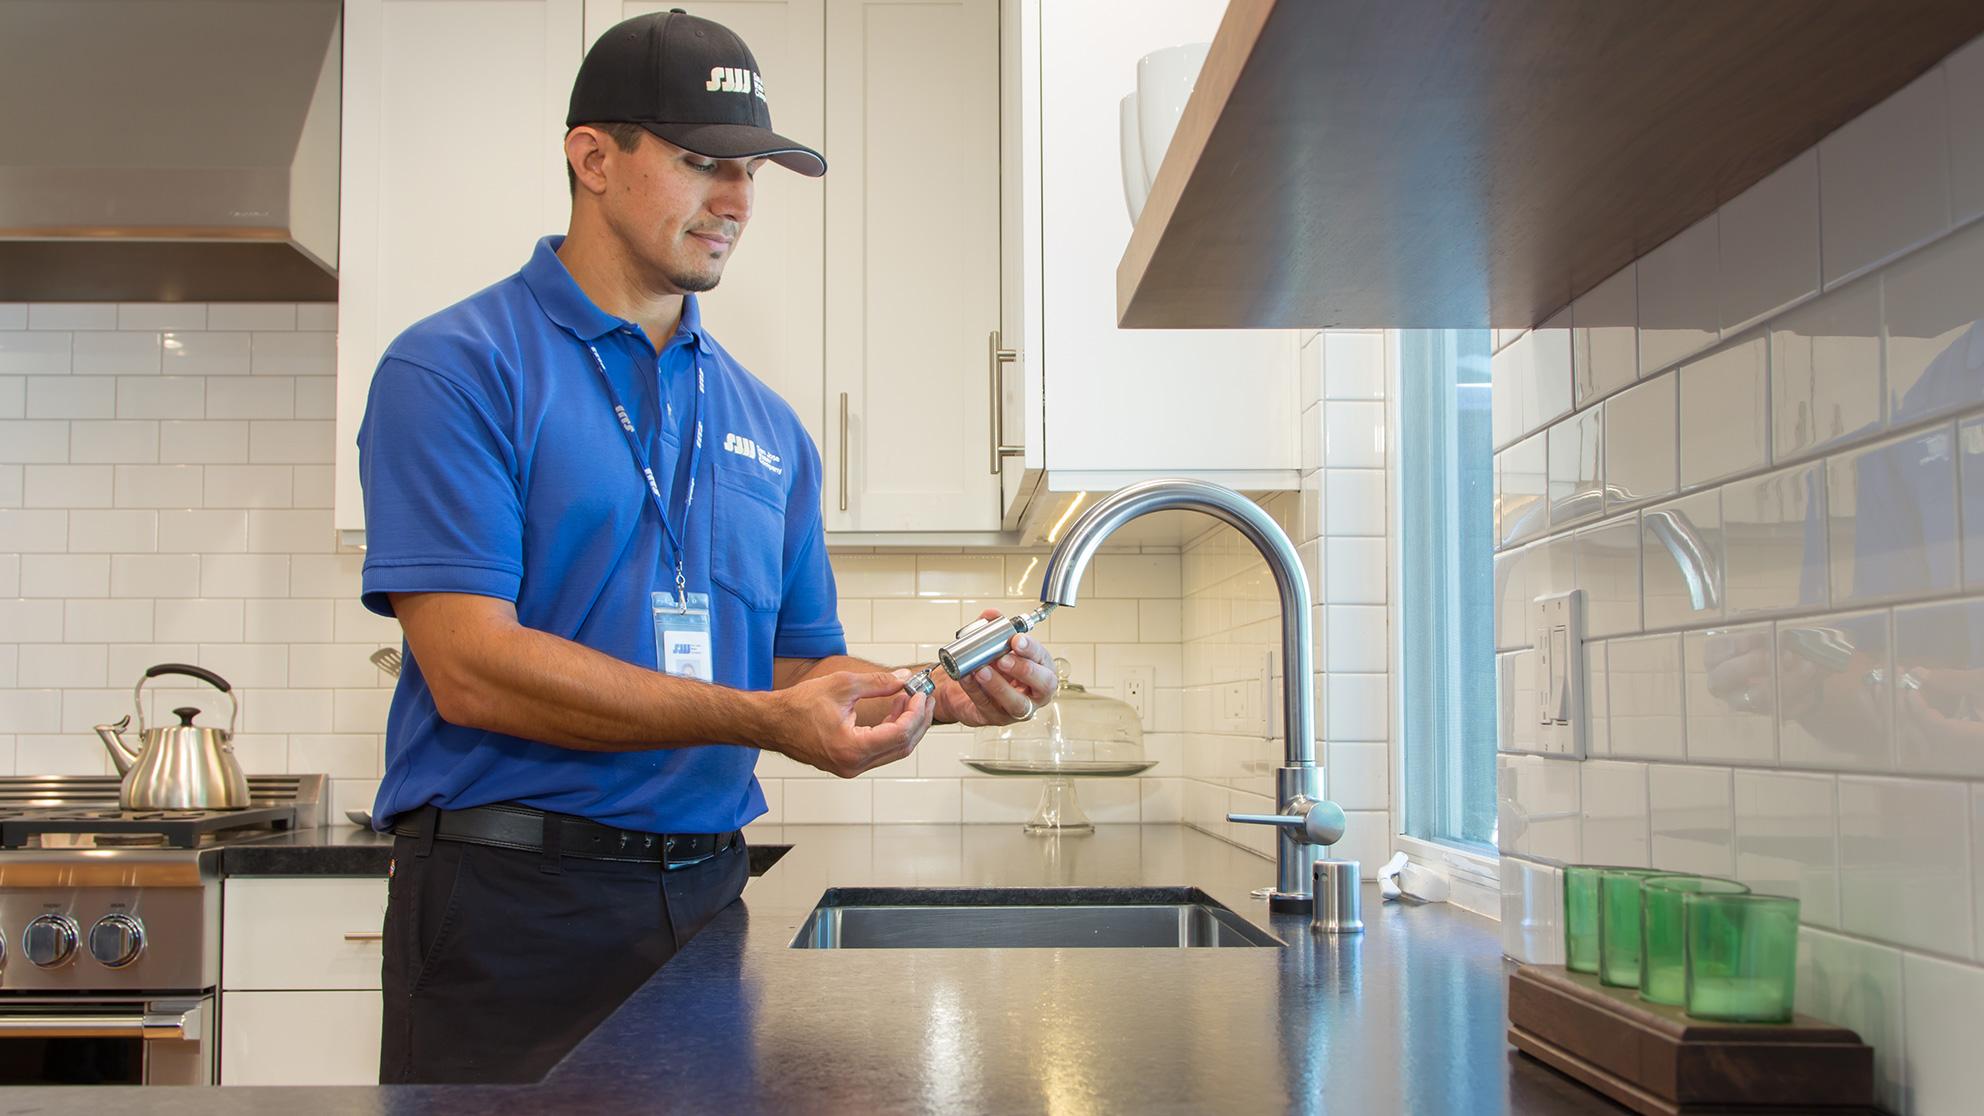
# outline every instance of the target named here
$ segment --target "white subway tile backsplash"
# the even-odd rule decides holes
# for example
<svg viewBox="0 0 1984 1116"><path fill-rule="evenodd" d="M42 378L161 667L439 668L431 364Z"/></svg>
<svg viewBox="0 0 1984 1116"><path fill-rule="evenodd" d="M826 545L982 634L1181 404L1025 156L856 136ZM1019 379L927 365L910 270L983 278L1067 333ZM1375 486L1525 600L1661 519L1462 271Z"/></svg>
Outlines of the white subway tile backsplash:
<svg viewBox="0 0 1984 1116"><path fill-rule="evenodd" d="M368 658L378 647L370 644L318 644L298 643L287 646L288 685L298 688L333 688L341 692L374 689L390 701L391 689L379 688L379 672ZM382 716L377 726L366 731L383 732L384 723Z"/></svg>
<svg viewBox="0 0 1984 1116"><path fill-rule="evenodd" d="M201 557L193 554L130 554L111 556L110 594L116 598L151 598L198 597L201 589Z"/></svg>
<svg viewBox="0 0 1984 1116"><path fill-rule="evenodd" d="M100 688L107 685L107 647L101 644L63 643L34 647L20 664L14 684L26 689Z"/></svg>
<svg viewBox="0 0 1984 1116"><path fill-rule="evenodd" d="M158 549L158 512L145 510L78 510L67 513L68 529L67 549L74 553L109 553L154 552ZM0 515L0 522L4 522L4 515Z"/></svg>
<svg viewBox="0 0 1984 1116"><path fill-rule="evenodd" d="M98 303L55 302L51 303L31 302L28 306L28 328L34 330L113 330L117 328L118 312L116 304Z"/></svg>
<svg viewBox="0 0 1984 1116"><path fill-rule="evenodd" d="M1646 628L1656 629L1721 618L1723 611L1724 583L1724 554L1720 490L1710 490L1646 509L1641 513L1639 541L1643 571L1643 617Z"/></svg>
<svg viewBox="0 0 1984 1116"><path fill-rule="evenodd" d="M0 374L19 375L57 374L70 372L72 367L72 335L64 332L38 332L22 330L0 330Z"/></svg>
<svg viewBox="0 0 1984 1116"><path fill-rule="evenodd" d="M1611 754L1608 644L1604 642L1587 642L1584 646L1584 661L1586 673L1586 703L1588 714L1587 755L1602 756Z"/></svg>
<svg viewBox="0 0 1984 1116"><path fill-rule="evenodd" d="M24 466L24 506L31 508L101 508L111 506L113 474L109 465L70 465L36 464Z"/></svg>
<svg viewBox="0 0 1984 1116"><path fill-rule="evenodd" d="M217 303L209 305L207 329L218 331L265 330L291 330L297 328L296 304L287 303Z"/></svg>
<svg viewBox="0 0 1984 1116"><path fill-rule="evenodd" d="M1905 1111L1905 1074L1902 952L1883 945L1807 928L1801 931L1795 994L1796 1010L1854 1030L1874 1051L1876 1098L1884 1110L1897 1113Z"/></svg>
<svg viewBox="0 0 1984 1116"><path fill-rule="evenodd" d="M335 452L335 423L328 421L250 421L249 461L259 464L293 464L306 465L330 460Z"/></svg>
<svg viewBox="0 0 1984 1116"><path fill-rule="evenodd" d="M1366 604L1384 604L1387 598L1387 542L1381 538L1331 538L1324 541L1324 599L1331 603Z"/></svg>
<svg viewBox="0 0 1984 1116"><path fill-rule="evenodd" d="M65 602L63 640L71 642L133 643L151 641L154 631L154 603L149 600L109 600L71 599Z"/></svg>
<svg viewBox="0 0 1984 1116"><path fill-rule="evenodd" d="M1971 788L1971 860L1973 880L1975 914L1974 923L1977 942L1975 955L1980 959L1984 959L1984 784L1972 783Z"/></svg>
<svg viewBox="0 0 1984 1116"><path fill-rule="evenodd" d="M785 783L783 810L785 824L845 824L864 823L873 819L873 790L876 780L795 779Z"/></svg>
<svg viewBox="0 0 1984 1116"><path fill-rule="evenodd" d="M1984 309L1984 225L1975 225L1895 265L1883 274L1886 387L1890 422L1900 424L1984 403Z"/></svg>
<svg viewBox="0 0 1984 1116"><path fill-rule="evenodd" d="M26 378L18 376L0 376L0 420L19 420L26 416Z"/></svg>
<svg viewBox="0 0 1984 1116"><path fill-rule="evenodd" d="M58 552L64 551L68 530L69 513L53 509L32 509L0 508L0 548L16 554Z"/></svg>
<svg viewBox="0 0 1984 1116"><path fill-rule="evenodd" d="M1731 769L1711 767L1654 765L1648 771L1651 839L1651 866L1666 871L1728 876L1734 871L1734 826Z"/></svg>
<svg viewBox="0 0 1984 1116"><path fill-rule="evenodd" d="M244 638L251 643L275 643L330 642L334 636L333 602L329 600L297 599L250 599L245 602L243 614Z"/></svg>
<svg viewBox="0 0 1984 1116"><path fill-rule="evenodd" d="M1573 361L1570 307L1566 307L1531 331L1532 342L1531 365L1534 378L1530 401L1534 406L1525 416L1526 429L1537 429L1570 412L1573 405Z"/></svg>
<svg viewBox="0 0 1984 1116"><path fill-rule="evenodd" d="M80 375L126 376L157 374L161 368L161 335L156 332L79 332L74 335L72 365L73 372Z"/></svg>
<svg viewBox="0 0 1984 1116"><path fill-rule="evenodd" d="M23 554L20 560L20 596L32 598L108 597L110 558L106 556Z"/></svg>
<svg viewBox="0 0 1984 1116"><path fill-rule="evenodd" d="M128 508L194 508L201 503L205 477L200 467L191 465L119 465L115 467L115 504Z"/></svg>
<svg viewBox="0 0 1984 1116"><path fill-rule="evenodd" d="M206 418L247 420L292 419L294 414L294 380L286 376L209 379L207 390Z"/></svg>
<svg viewBox="0 0 1984 1116"><path fill-rule="evenodd" d="M335 505L335 472L333 467L328 465L296 465L294 469L292 504L298 508L330 510Z"/></svg>
<svg viewBox="0 0 1984 1116"><path fill-rule="evenodd" d="M1552 527L1558 527L1596 518L1603 513L1605 504L1601 468L1601 410L1593 408L1549 427L1547 457L1549 516Z"/></svg>
<svg viewBox="0 0 1984 1116"><path fill-rule="evenodd" d="M961 821L963 795L960 778L921 779L907 778L878 778L873 780L873 820L878 823L952 824ZM1089 797L1090 783L1081 787L1084 797Z"/></svg>
<svg viewBox="0 0 1984 1116"><path fill-rule="evenodd" d="M1549 520L1549 502L1548 435L1539 433L1517 443L1498 455L1496 465L1500 480L1500 526L1499 545L1506 547L1533 538L1547 531Z"/></svg>
<svg viewBox="0 0 1984 1116"><path fill-rule="evenodd" d="M251 347L251 371L256 375L305 376L334 375L336 370L335 334L327 332L258 332L254 332Z"/></svg>
<svg viewBox="0 0 1984 1116"><path fill-rule="evenodd" d="M1680 760L1685 756L1685 725L1683 699L1683 666L1680 636L1661 635L1610 641L1607 645L1610 746L1614 756Z"/></svg>
<svg viewBox="0 0 1984 1116"><path fill-rule="evenodd" d="M296 307L296 329L303 330L334 331L337 327L337 305L334 301L324 303L299 303Z"/></svg>
<svg viewBox="0 0 1984 1116"><path fill-rule="evenodd" d="M1947 226L1949 211L1947 168L1948 136L1945 80L1942 69L1933 70L1823 139L1818 147L1825 282L1829 286L1891 258L1941 232Z"/></svg>
<svg viewBox="0 0 1984 1116"><path fill-rule="evenodd" d="M322 772L337 778L377 778L381 773L379 738L375 735L361 734L296 734L289 741L289 770L299 772Z"/></svg>
<svg viewBox="0 0 1984 1116"><path fill-rule="evenodd" d="M1636 269L1631 264L1574 301L1571 308L1573 332L1573 376L1575 405L1582 408L1631 384L1638 378L1637 299Z"/></svg>
<svg viewBox="0 0 1984 1116"><path fill-rule="evenodd" d="M1677 483L1677 377L1668 375L1629 389L1603 403L1603 457L1608 511L1661 497L1673 492Z"/></svg>
<svg viewBox="0 0 1984 1116"><path fill-rule="evenodd" d="M1521 859L1507 858L1502 861L1500 876L1501 890L1500 916L1503 950L1511 958L1527 964L1563 964L1562 887L1561 872L1553 867Z"/></svg>
<svg viewBox="0 0 1984 1116"><path fill-rule="evenodd" d="M1800 918L1806 925L1838 926L1838 869L1836 783L1832 776L1738 770L1734 774L1735 844L1735 877L1759 893L1788 895L1800 899Z"/></svg>
<svg viewBox="0 0 1984 1116"><path fill-rule="evenodd" d="M376 646L398 644L404 636L397 620L372 613L356 598L339 598L332 602L334 639L339 642L360 643L371 643ZM301 637L295 637L296 642L311 641Z"/></svg>
<svg viewBox="0 0 1984 1116"><path fill-rule="evenodd" d="M166 332L161 335L162 369L167 375L238 376L249 374L251 366L251 335L247 333L205 332Z"/></svg>
<svg viewBox="0 0 1984 1116"><path fill-rule="evenodd" d="M1928 1114L1971 1110L1984 1092L1984 1061L1978 1059L1972 1038L1984 1027L1984 967L1903 952L1903 1003L1907 1051L1909 1113Z"/></svg>
<svg viewBox="0 0 1984 1116"><path fill-rule="evenodd" d="M1650 853L1650 819L1648 801L1648 764L1592 760L1579 765L1581 783L1582 857L1586 862L1626 866L1648 866Z"/></svg>
<svg viewBox="0 0 1984 1116"><path fill-rule="evenodd" d="M341 733L384 733L393 690L378 687L368 680L365 688L335 690L333 694L333 731ZM292 686L306 681L292 676Z"/></svg>
<svg viewBox="0 0 1984 1116"><path fill-rule="evenodd" d="M28 322L27 312L28 308L27 303L15 302L0 302L0 330L26 330Z"/></svg>
<svg viewBox="0 0 1984 1116"><path fill-rule="evenodd" d="M1325 735L1332 741L1388 741L1390 737L1388 674L1327 674L1323 716Z"/></svg>
<svg viewBox="0 0 1984 1116"><path fill-rule="evenodd" d="M173 330L204 331L207 326L207 308L205 303L125 303L119 305L116 328L126 331L150 331Z"/></svg>
<svg viewBox="0 0 1984 1116"><path fill-rule="evenodd" d="M1770 174L1722 207L1720 222L1720 325L1725 334L1749 325L1817 291L1820 283L1820 213L1818 151L1810 150Z"/></svg>
<svg viewBox="0 0 1984 1116"><path fill-rule="evenodd" d="M1953 224L1959 225L1984 213L1984 40L1974 40L1970 45L1951 55L1944 65L1950 101L1949 133L1951 145L1950 160L1951 199Z"/></svg>
<svg viewBox="0 0 1984 1116"><path fill-rule="evenodd" d="M1975 945L1971 927L1973 878L1966 843L1950 836L1967 832L1970 805L1966 787L1956 783L1850 775L1839 777L1841 928L1848 932L1904 946L1956 956L1970 956Z"/></svg>
<svg viewBox="0 0 1984 1116"><path fill-rule="evenodd" d="M1984 777L1984 668L1984 598L1896 608L1893 619L1895 672L1901 683L1895 708L1897 757L1900 770L1912 773Z"/></svg>
<svg viewBox="0 0 1984 1116"><path fill-rule="evenodd" d="M1688 760L1759 765L1773 764L1777 757L1774 691L1774 635L1768 623L1735 628L1690 632L1683 636L1684 664L1686 673L1687 753Z"/></svg>
<svg viewBox="0 0 1984 1116"><path fill-rule="evenodd" d="M334 420L336 416L336 378L332 376L301 376L295 380L295 418L302 420Z"/></svg>
<svg viewBox="0 0 1984 1116"><path fill-rule="evenodd" d="M831 561L839 593L845 597L873 598L880 597L914 597L916 593L916 561L914 556L886 554L870 555L834 554ZM1037 573L1032 585L1038 589ZM1013 593L1023 593L1023 589L1014 588ZM1009 569L1013 559L1007 558Z"/></svg>
<svg viewBox="0 0 1984 1116"><path fill-rule="evenodd" d="M957 599L912 599L903 600L885 599L873 603L873 622L874 638L879 641L918 642L947 639L963 623L961 607ZM1101 602L1081 601L1081 609L1088 610ZM1055 617L1056 621L1073 610L1064 610Z"/></svg>
<svg viewBox="0 0 1984 1116"><path fill-rule="evenodd" d="M1536 756L1501 755L1497 761L1498 818L1497 830L1502 852L1573 864L1581 860L1580 763Z"/></svg>
<svg viewBox="0 0 1984 1116"><path fill-rule="evenodd" d="M242 421L165 421L160 424L160 462L198 464L219 463L228 464L245 463L248 459L248 439L249 423Z"/></svg>
<svg viewBox="0 0 1984 1116"><path fill-rule="evenodd" d="M282 508L291 506L293 471L290 467L278 465L210 465L205 468L204 504L210 508Z"/></svg>
<svg viewBox="0 0 1984 1116"><path fill-rule="evenodd" d="M1918 434L1837 455L1827 461L1827 481L1832 601L1841 606L1900 596L1916 596L1955 589L1960 581L1957 527L1955 427L1942 426Z"/></svg>
<svg viewBox="0 0 1984 1116"><path fill-rule="evenodd" d="M1958 442L1961 497L1962 501L1961 518L1964 534L1962 545L1965 584L1971 588L1984 587L1984 417L1959 424Z"/></svg>
<svg viewBox="0 0 1984 1116"><path fill-rule="evenodd" d="M205 379L200 377L177 376L127 377L116 380L116 417L133 419L201 419L205 410Z"/></svg>
<svg viewBox="0 0 1984 1116"><path fill-rule="evenodd" d="M158 600L155 627L157 639L164 640L205 643L238 642L243 641L243 602L237 599L203 599ZM154 638L148 633L140 638Z"/></svg>
<svg viewBox="0 0 1984 1116"><path fill-rule="evenodd" d="M117 379L95 376L51 375L26 377L24 416L29 419L106 419L115 417L115 398Z"/></svg>
<svg viewBox="0 0 1984 1116"><path fill-rule="evenodd" d="M1388 611L1383 605L1333 605L1325 609L1327 620L1326 642L1327 654L1321 669L1334 672L1383 673L1389 666Z"/></svg>
<svg viewBox="0 0 1984 1116"><path fill-rule="evenodd" d="M1502 447L1522 437L1531 428L1526 425L1526 411L1533 409L1528 398L1533 395L1533 371L1532 338L1525 332L1504 346L1499 347L1492 353L1490 361L1491 386L1490 397L1491 443L1493 447Z"/></svg>
<svg viewBox="0 0 1984 1116"><path fill-rule="evenodd" d="M154 421L117 421L78 421L70 424L69 460L73 462L114 464L155 463L158 459L158 423Z"/></svg>
<svg viewBox="0 0 1984 1116"><path fill-rule="evenodd" d="M58 731L61 718L61 690L10 689L0 692L0 730L12 734L52 733Z"/></svg>
<svg viewBox="0 0 1984 1116"><path fill-rule="evenodd" d="M1324 472L1324 533L1329 536L1381 536L1387 533L1386 476L1384 470L1331 468Z"/></svg>
<svg viewBox="0 0 1984 1116"><path fill-rule="evenodd" d="M1769 414L1767 372L1767 336L1760 330L1742 341L1682 366L1679 371L1680 483L1686 489L1765 466L1769 451Z"/></svg>
<svg viewBox="0 0 1984 1116"><path fill-rule="evenodd" d="M1892 691L1888 613L1878 611L1778 623L1777 693L1781 760L1788 766L1852 769L1885 769L1893 766Z"/></svg>
<svg viewBox="0 0 1984 1116"><path fill-rule="evenodd" d="M1386 744L1379 742L1331 741L1324 750L1327 792L1331 799L1347 810L1384 810L1390 806L1390 750Z"/></svg>
<svg viewBox="0 0 1984 1116"><path fill-rule="evenodd" d="M1599 637L1637 631L1641 628L1641 569L1640 527L1637 516L1629 514L1615 521L1578 531L1573 537L1577 583L1585 590L1585 624L1588 637Z"/></svg>
<svg viewBox="0 0 1984 1116"><path fill-rule="evenodd" d="M245 731L255 733L326 734L332 732L333 691L323 690L266 689L248 695L242 709L242 724Z"/></svg>
<svg viewBox="0 0 1984 1116"><path fill-rule="evenodd" d="M1331 467L1383 468L1385 464L1386 446L1385 408L1382 402L1338 401L1326 405L1325 424L1325 460Z"/></svg>
<svg viewBox="0 0 1984 1116"><path fill-rule="evenodd" d="M15 553L0 553L0 598L14 597L18 595L20 570L22 555Z"/></svg>
<svg viewBox="0 0 1984 1116"><path fill-rule="evenodd" d="M248 550L253 553L323 553L335 550L336 540L329 511L317 509L303 510L255 509L248 512Z"/></svg>
<svg viewBox="0 0 1984 1116"><path fill-rule="evenodd" d="M1323 351L1324 397L1329 400L1379 400L1385 396L1385 334L1378 330L1327 330L1320 336Z"/></svg>
<svg viewBox="0 0 1984 1116"><path fill-rule="evenodd" d="M0 420L0 463L62 463L69 461L70 423L62 421L40 420Z"/></svg>
<svg viewBox="0 0 1984 1116"><path fill-rule="evenodd" d="M1719 320L1717 304L1719 244L1717 215L1712 214L1641 258L1637 264L1640 372L1644 376L1656 373L1716 342Z"/></svg>
<svg viewBox="0 0 1984 1116"><path fill-rule="evenodd" d="M362 554L340 553L332 555L295 555L290 560L291 594L297 597L321 598L354 597L358 595L361 581ZM241 532L245 541L245 516Z"/></svg>
<svg viewBox="0 0 1984 1116"><path fill-rule="evenodd" d="M1883 409L1881 379L1881 280L1873 276L1834 291L1776 320L1770 328L1773 460L1786 461L1863 436L1881 426Z"/></svg>
<svg viewBox="0 0 1984 1116"><path fill-rule="evenodd" d="M1815 463L1729 484L1722 489L1726 612L1732 618L1793 609L1824 607L1830 595L1825 524L1825 475L1821 464Z"/></svg>
<svg viewBox="0 0 1984 1116"><path fill-rule="evenodd" d="M250 689L290 687L289 655L282 645L262 645L246 643L230 644L200 644L193 661L220 674L236 687ZM376 673L365 684L373 684L376 680ZM299 687L308 686L306 682L298 682Z"/></svg>
<svg viewBox="0 0 1984 1116"><path fill-rule="evenodd" d="M1097 597L1177 598L1181 591L1182 577L1180 556L1175 554L1099 554L1092 563L1093 593ZM1041 571L1037 570L1025 586L1015 586L1011 591L1023 595L1037 591ZM1006 591L996 587L988 592L994 594ZM986 595L976 590L970 595Z"/></svg>
<svg viewBox="0 0 1984 1116"><path fill-rule="evenodd" d="M55 735L20 735L15 740L15 769L17 773L56 775L102 775L111 773L109 758L101 745L91 748L85 735L76 733ZM105 719L115 719L107 714Z"/></svg>

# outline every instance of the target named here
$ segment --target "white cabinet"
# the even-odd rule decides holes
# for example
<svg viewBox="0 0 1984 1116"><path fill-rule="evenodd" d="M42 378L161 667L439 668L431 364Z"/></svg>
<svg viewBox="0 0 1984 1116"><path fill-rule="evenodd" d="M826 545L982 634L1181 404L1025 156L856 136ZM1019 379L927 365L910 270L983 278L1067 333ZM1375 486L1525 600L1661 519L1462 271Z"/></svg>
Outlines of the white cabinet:
<svg viewBox="0 0 1984 1116"><path fill-rule="evenodd" d="M998 476L988 465L990 419L987 338L1000 324L1000 227L999 10L997 0L827 0L826 149L831 164L826 201L826 383L834 432L825 445L828 529L870 532L996 530L1000 519Z"/></svg>
<svg viewBox="0 0 1984 1116"><path fill-rule="evenodd" d="M374 368L384 347L406 326L519 269L537 237L566 230L570 201L562 154L565 113L581 53L582 0L345 0L339 255L338 418L335 524L339 530L363 529L355 440Z"/></svg>
<svg viewBox="0 0 1984 1116"><path fill-rule="evenodd" d="M1251 489L1294 488L1299 468L1298 335L1291 331L1124 330L1116 327L1115 273L1132 228L1123 198L1119 157L1119 100L1135 87L1137 59L1159 48L1212 38L1225 6L1222 0L1176 0L1139 4L1132 19L1117 0L1054 0L1039 4L1038 50L1041 301L1043 452L1040 462L1054 487L1110 486L1137 474L1183 472ZM1234 212L1235 223L1274 221L1272 213Z"/></svg>
<svg viewBox="0 0 1984 1116"><path fill-rule="evenodd" d="M220 1017L222 1084L364 1084L377 1082L380 1034L382 938L387 881L368 878L235 878L225 882L223 900Z"/></svg>

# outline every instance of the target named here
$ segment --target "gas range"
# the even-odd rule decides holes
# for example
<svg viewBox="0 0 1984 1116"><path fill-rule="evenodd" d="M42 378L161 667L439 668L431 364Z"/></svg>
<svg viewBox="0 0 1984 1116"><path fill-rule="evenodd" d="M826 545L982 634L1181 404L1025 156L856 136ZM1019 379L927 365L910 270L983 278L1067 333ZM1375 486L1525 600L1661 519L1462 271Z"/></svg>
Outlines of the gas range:
<svg viewBox="0 0 1984 1116"><path fill-rule="evenodd" d="M190 991L214 987L218 968L219 850L231 840L258 837L277 830L321 824L325 779L322 775L251 776L252 806L239 810L118 810L116 777L0 777L0 997L27 991L137 989L148 991Z"/></svg>

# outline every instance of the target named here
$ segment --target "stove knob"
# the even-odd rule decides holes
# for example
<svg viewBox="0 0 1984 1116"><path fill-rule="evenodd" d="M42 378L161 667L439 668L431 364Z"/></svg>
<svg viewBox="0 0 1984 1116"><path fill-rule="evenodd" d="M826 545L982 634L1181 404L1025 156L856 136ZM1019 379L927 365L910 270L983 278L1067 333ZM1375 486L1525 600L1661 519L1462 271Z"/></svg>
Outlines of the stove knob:
<svg viewBox="0 0 1984 1116"><path fill-rule="evenodd" d="M48 914L37 917L29 922L23 936L22 949L29 961L41 968L52 969L69 963L73 958L79 943L79 930L77 922L69 916Z"/></svg>
<svg viewBox="0 0 1984 1116"><path fill-rule="evenodd" d="M142 921L128 914L112 913L98 920L90 931L88 945L91 955L104 966L113 969L126 967L137 960L145 948L145 933Z"/></svg>
<svg viewBox="0 0 1984 1116"><path fill-rule="evenodd" d="M4 931L0 931L0 969L4 969L7 958L7 943Z"/></svg>

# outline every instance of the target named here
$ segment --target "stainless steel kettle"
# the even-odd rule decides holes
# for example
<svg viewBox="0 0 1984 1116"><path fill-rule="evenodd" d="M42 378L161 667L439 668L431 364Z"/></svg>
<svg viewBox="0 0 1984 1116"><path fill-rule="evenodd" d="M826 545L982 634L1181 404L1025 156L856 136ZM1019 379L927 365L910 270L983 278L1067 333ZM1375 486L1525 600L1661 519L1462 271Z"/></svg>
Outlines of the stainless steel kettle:
<svg viewBox="0 0 1984 1116"><path fill-rule="evenodd" d="M238 704L227 681L215 673L193 665L169 663L151 666L133 689L141 742L135 749L124 741L120 733L131 721L129 714L116 723L95 726L121 776L120 807L126 810L165 809L241 809L252 804L247 780L233 751L231 740L238 717ZM227 731L193 725L191 720L201 712L198 708L184 707L173 710L179 724L146 728L141 690L149 679L170 674L184 675L202 680L227 695L231 709Z"/></svg>

